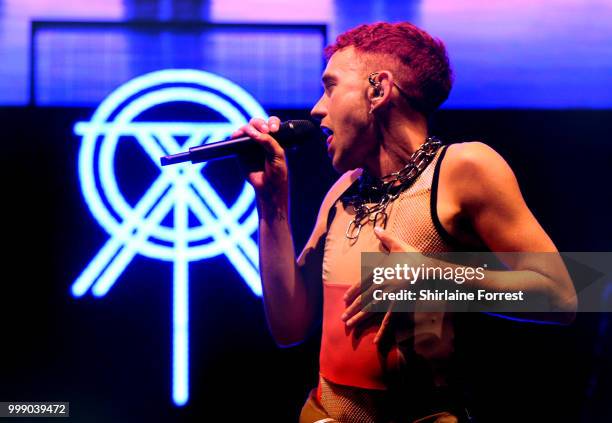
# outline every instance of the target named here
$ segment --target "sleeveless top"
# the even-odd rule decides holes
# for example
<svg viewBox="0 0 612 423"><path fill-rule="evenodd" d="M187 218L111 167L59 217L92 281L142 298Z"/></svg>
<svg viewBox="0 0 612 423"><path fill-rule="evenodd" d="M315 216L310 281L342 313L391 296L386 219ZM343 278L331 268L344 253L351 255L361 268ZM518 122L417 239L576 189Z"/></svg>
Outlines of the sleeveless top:
<svg viewBox="0 0 612 423"><path fill-rule="evenodd" d="M442 386L446 384L444 366L453 351L453 326L448 313L436 312L395 313L400 323L394 333L395 341L388 350L383 351L372 342L380 326L380 319L372 323L360 334L346 328L341 316L346 308L343 296L348 288L361 280L361 252L384 252L370 222L363 227L356 241L347 239L344 233L355 212L351 205L345 208L339 198L331 208L325 244L322 270L323 288L323 312L322 339L320 353L320 383L318 389L318 396L323 405L338 406L330 396L321 398L322 391L329 390L329 386L362 388L367 390L384 391L399 377L413 379L408 383L425 383L431 386ZM443 146L410 187L388 206L387 230L420 252L443 252L455 250L453 241L438 221L436 209L437 183L440 164L448 146ZM425 379L416 382L417 377Z"/></svg>

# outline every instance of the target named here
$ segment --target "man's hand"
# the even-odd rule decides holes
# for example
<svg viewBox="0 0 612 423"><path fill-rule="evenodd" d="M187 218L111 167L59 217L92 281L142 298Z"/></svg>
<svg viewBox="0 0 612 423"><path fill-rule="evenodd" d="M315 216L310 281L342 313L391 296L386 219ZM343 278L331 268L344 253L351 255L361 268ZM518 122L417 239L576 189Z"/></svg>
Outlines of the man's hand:
<svg viewBox="0 0 612 423"><path fill-rule="evenodd" d="M409 289L413 286L410 281L404 280L387 280L379 286L372 283L372 275L369 275L365 282L363 281L356 283L348 289L344 296L345 303L349 305L342 316L342 320L346 322L347 327L353 327L362 326L373 318L380 316L381 312L376 312L370 311L375 304L378 308L381 304L386 304L388 308L384 315L379 329L373 341L374 343L378 344L389 328L393 314L393 301L378 302L372 298L374 290L380 290L386 293L399 292L403 289ZM382 246L390 253L397 253L406 252L417 253L418 251L389 232L377 226L374 231L380 241ZM369 298L373 300L368 302Z"/></svg>
<svg viewBox="0 0 612 423"><path fill-rule="evenodd" d="M241 127L230 136L234 138L246 135L258 143L263 149L265 159L262 168L261 162L250 157L239 158L248 173L246 178L256 191L260 211L267 211L275 213L279 211L284 212L288 209L288 173L285 152L278 142L270 134L278 131L280 126L280 119L273 115L267 122L260 118L252 118L248 124Z"/></svg>

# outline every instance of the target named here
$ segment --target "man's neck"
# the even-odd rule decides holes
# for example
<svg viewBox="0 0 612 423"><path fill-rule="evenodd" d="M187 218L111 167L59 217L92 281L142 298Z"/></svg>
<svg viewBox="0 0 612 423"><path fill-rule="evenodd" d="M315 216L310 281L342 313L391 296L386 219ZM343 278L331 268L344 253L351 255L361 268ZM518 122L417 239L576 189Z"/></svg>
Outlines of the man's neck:
<svg viewBox="0 0 612 423"><path fill-rule="evenodd" d="M426 119L421 119L397 125L391 125L381 129L379 135L379 142L378 151L370 158L366 162L364 168L375 177L381 177L397 171L403 168L408 162L413 153L424 143L428 135Z"/></svg>

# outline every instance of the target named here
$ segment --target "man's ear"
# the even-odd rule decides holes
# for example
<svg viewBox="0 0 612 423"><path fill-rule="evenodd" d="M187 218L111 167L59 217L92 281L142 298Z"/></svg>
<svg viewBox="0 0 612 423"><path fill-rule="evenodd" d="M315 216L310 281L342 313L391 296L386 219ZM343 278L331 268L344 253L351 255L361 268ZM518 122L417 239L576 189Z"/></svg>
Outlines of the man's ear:
<svg viewBox="0 0 612 423"><path fill-rule="evenodd" d="M372 113L376 110L383 108L390 103L393 80L393 74L389 71L384 70L370 75L369 78L370 85L368 93L370 104L370 113Z"/></svg>

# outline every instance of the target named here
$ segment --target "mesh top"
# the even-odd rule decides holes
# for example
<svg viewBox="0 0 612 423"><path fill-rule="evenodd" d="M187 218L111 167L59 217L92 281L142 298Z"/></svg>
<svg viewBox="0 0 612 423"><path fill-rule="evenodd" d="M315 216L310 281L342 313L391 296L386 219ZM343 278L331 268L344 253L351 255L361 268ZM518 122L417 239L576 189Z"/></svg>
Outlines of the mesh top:
<svg viewBox="0 0 612 423"><path fill-rule="evenodd" d="M355 212L351 205L345 208L340 200L335 205L335 214L327 234L323 264L323 286L324 294L323 327L320 360L320 402L332 418L345 422L363 422L388 421L380 413L384 406L386 392L394 381L401 380L408 383L427 387L446 385L444 368L453 350L453 327L448 314L442 312L398 313L395 328L395 342L388 351L381 351L372 342L380 324L380 320L373 321L362 334L357 334L352 330L347 330L340 317L346 307L342 297L348 288L361 280L361 252L384 252L370 222L363 227L357 240L350 240L345 237L345 231ZM387 207L388 219L387 230L418 250L427 253L452 251L453 247L440 235L433 221L431 206L432 186L436 165L446 147L441 147L434 158L409 188Z"/></svg>

